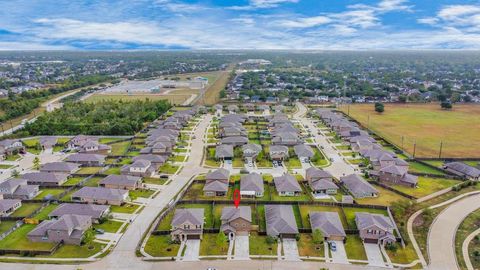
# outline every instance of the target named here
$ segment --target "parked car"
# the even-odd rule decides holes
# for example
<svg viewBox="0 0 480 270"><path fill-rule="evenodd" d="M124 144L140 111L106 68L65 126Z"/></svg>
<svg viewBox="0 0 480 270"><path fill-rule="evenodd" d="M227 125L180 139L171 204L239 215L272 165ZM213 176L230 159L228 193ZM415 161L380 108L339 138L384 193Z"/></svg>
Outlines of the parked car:
<svg viewBox="0 0 480 270"><path fill-rule="evenodd" d="M337 249L336 243L334 242L329 242L331 251L335 252Z"/></svg>

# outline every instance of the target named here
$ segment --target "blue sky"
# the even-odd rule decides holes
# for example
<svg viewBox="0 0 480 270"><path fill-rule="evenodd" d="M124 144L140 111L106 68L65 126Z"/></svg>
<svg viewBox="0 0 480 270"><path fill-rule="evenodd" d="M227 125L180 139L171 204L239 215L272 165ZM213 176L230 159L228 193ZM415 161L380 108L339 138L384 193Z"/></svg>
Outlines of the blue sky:
<svg viewBox="0 0 480 270"><path fill-rule="evenodd" d="M89 50L170 49L313 49L336 50L401 49L480 49L480 0L473 1L465 0L324 0L150 0L84 1L68 0L0 0L0 50L70 49Z"/></svg>

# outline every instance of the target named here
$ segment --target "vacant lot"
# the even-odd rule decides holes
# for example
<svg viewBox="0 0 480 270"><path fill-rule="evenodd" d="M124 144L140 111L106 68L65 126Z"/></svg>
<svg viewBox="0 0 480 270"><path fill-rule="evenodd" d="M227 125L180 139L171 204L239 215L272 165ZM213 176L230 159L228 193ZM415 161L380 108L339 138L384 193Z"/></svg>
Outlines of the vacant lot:
<svg viewBox="0 0 480 270"><path fill-rule="evenodd" d="M187 89L189 90L173 90L167 94L95 94L86 99L87 102L97 102L105 100L121 100L125 101L136 100L145 100L147 99L155 101L156 100L169 100L173 104L182 104L194 94L198 94L200 92L197 90L193 90Z"/></svg>
<svg viewBox="0 0 480 270"><path fill-rule="evenodd" d="M404 138L403 149L412 155L415 141L416 141L416 157L439 157L440 143L443 141L442 157L480 157L480 152L476 150L480 148L480 134L478 130L480 126L480 106L476 105L455 105L451 111L442 110L438 104L385 104L385 112L381 114L375 113L373 104L361 104L357 105L344 106L340 109L345 112L349 111L351 116L363 124L400 147L402 147L402 135Z"/></svg>

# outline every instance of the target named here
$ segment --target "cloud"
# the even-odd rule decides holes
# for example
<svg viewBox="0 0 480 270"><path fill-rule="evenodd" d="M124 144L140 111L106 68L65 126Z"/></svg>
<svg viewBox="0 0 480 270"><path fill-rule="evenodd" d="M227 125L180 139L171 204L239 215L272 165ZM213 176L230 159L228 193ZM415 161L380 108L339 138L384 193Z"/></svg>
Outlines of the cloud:
<svg viewBox="0 0 480 270"><path fill-rule="evenodd" d="M436 27L447 29L453 29L460 32L480 33L480 5L449 5L441 8L434 17L429 17L417 19L419 23L426 24Z"/></svg>
<svg viewBox="0 0 480 270"><path fill-rule="evenodd" d="M287 20L279 21L277 22L280 27L295 28L305 28L317 26L326 24L331 22L331 18L324 16L315 16L317 17L312 17L300 18L296 20Z"/></svg>
<svg viewBox="0 0 480 270"><path fill-rule="evenodd" d="M268 8L272 8L277 7L282 4L289 3L297 3L300 1L298 0L249 0L249 5L243 6L233 6L227 7L227 9L236 10L250 10Z"/></svg>
<svg viewBox="0 0 480 270"><path fill-rule="evenodd" d="M171 12L178 13L196 13L207 10L212 9L208 7L203 5L197 4L190 4L177 1L167 0L155 0L155 5Z"/></svg>

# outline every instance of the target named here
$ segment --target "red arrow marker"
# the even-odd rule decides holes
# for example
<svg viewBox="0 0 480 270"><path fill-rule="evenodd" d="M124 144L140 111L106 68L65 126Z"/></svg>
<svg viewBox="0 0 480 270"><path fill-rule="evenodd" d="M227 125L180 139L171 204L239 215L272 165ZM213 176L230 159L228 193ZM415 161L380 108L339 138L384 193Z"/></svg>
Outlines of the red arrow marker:
<svg viewBox="0 0 480 270"><path fill-rule="evenodd" d="M240 204L241 198L240 191L237 189L235 189L233 195L234 204L237 209Z"/></svg>

